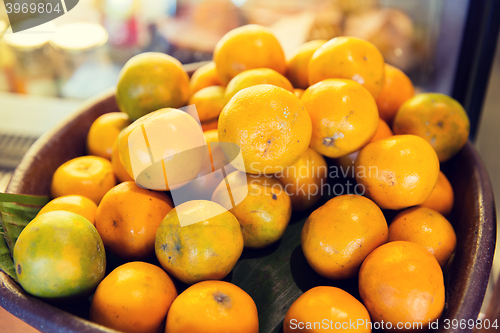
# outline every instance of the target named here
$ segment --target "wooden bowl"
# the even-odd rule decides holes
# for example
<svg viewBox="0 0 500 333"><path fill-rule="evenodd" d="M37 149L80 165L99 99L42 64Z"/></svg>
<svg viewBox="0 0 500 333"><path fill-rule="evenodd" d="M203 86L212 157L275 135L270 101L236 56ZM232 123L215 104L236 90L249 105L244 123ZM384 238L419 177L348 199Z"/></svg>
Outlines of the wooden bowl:
<svg viewBox="0 0 500 333"><path fill-rule="evenodd" d="M446 329L443 324L446 319L468 320L477 318L488 282L496 240L496 217L492 189L487 171L474 146L470 142L451 160L442 167L453 186L455 193L455 204L451 219L457 235L457 246L454 261L445 277L446 285L446 306L440 321L439 332L464 332L470 330ZM294 216L282 240L268 249L260 250L245 250L239 263L227 279L241 287L253 297L259 310L261 332L280 332L283 318L292 301L307 289L316 285L329 284L342 287L355 295L357 291L356 281L338 282L322 279L308 267L300 248L300 232L305 215ZM87 133L93 121L99 116L107 112L118 111L112 91L87 103L72 117L41 137L32 147L17 168L6 192L23 194L48 195L52 176L57 167L68 160L86 154L85 145ZM113 331L62 310L24 292L22 288L6 275L0 272L0 305L8 311L39 330L45 332L109 332Z"/></svg>

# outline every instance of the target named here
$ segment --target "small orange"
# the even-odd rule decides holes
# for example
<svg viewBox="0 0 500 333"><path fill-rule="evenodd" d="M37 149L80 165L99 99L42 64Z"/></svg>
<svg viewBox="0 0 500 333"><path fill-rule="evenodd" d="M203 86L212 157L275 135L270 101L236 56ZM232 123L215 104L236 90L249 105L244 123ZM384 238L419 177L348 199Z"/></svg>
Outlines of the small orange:
<svg viewBox="0 0 500 333"><path fill-rule="evenodd" d="M283 324L283 333L319 333L325 331L343 331L365 333L371 333L370 318L369 313L363 304L350 294L339 288L327 286L321 286L310 289L303 294L290 306L287 312ZM360 325L351 326L353 322Z"/></svg>
<svg viewBox="0 0 500 333"><path fill-rule="evenodd" d="M305 90L303 89L295 88L293 91L295 95L299 98L301 98L301 97L303 94Z"/></svg>
<svg viewBox="0 0 500 333"><path fill-rule="evenodd" d="M212 142L218 142L218 130L216 129L212 129L214 130L208 130L203 132L203 134L207 143Z"/></svg>
<svg viewBox="0 0 500 333"><path fill-rule="evenodd" d="M195 104L196 108L200 121L204 122L216 119L219 115L224 105L224 88L219 86L212 86L203 88L193 94L189 100L189 105Z"/></svg>
<svg viewBox="0 0 500 333"><path fill-rule="evenodd" d="M422 207L426 207L434 210L440 213L445 216L447 216L450 214L453 207L454 199L454 194L453 189L449 181L445 175L440 170L438 178L438 181L434 189L429 197L425 202L420 205Z"/></svg>
<svg viewBox="0 0 500 333"><path fill-rule="evenodd" d="M102 115L95 120L91 126L87 136L87 150L89 154L102 157L107 159L111 159L113 144L117 138L121 130L128 126L131 122L127 114L120 112L110 112Z"/></svg>
<svg viewBox="0 0 500 333"><path fill-rule="evenodd" d="M334 158L349 154L359 149L369 142L377 130L379 119L375 100L364 87L352 80L340 79L327 79L311 86L302 95L301 99L311 118L313 130L310 147L322 155Z"/></svg>
<svg viewBox="0 0 500 333"><path fill-rule="evenodd" d="M67 195L75 194L84 196L92 200L98 205L106 192L116 185L116 180L109 160L95 156L81 156L73 159L62 164L54 173L51 185L51 196L54 198Z"/></svg>
<svg viewBox="0 0 500 333"><path fill-rule="evenodd" d="M337 164L341 167L343 172L346 176L350 177L355 174L353 173L354 165L355 161L360 151L357 151L350 154L340 157L335 160ZM379 119L379 123L375 134L372 138L369 143L383 139L387 138L393 135L392 131L388 125L381 119Z"/></svg>
<svg viewBox="0 0 500 333"><path fill-rule="evenodd" d="M252 69L244 71L235 76L227 85L224 98L224 105L228 103L231 98L238 92L245 88L261 84L268 84L280 87L293 93L294 90L292 85L288 79L279 73L272 69L266 68L259 68L257 69Z"/></svg>
<svg viewBox="0 0 500 333"><path fill-rule="evenodd" d="M415 94L414 87L411 81L405 73L399 69L389 64L385 64L385 83L381 92L376 100L380 117L389 124L392 124L394 118L400 106Z"/></svg>
<svg viewBox="0 0 500 333"><path fill-rule="evenodd" d="M379 120L377 130L375 134L370 141L370 143L376 141L387 138L391 137L393 134L392 130L390 128L384 120L380 119Z"/></svg>
<svg viewBox="0 0 500 333"><path fill-rule="evenodd" d="M330 200L312 213L306 221L302 230L301 243L304 254L310 266L319 274L330 279L346 279L356 276L362 262L370 252L387 241L388 229L384 215L378 206L372 201L364 197L356 195L341 195Z"/></svg>
<svg viewBox="0 0 500 333"><path fill-rule="evenodd" d="M164 108L150 113L134 122L123 130L119 136L119 158L128 174L139 184L144 187L157 190L170 190L181 186L196 177L205 159L204 151L196 149L205 145L202 129L197 121L189 114L178 109ZM172 159L176 154L181 157Z"/></svg>
<svg viewBox="0 0 500 333"><path fill-rule="evenodd" d="M259 333L259 325L257 308L254 301L244 290L233 284L222 281L204 281L193 285L188 288L177 297L172 304L168 313L166 322L165 333L219 333L223 332L228 333Z"/></svg>
<svg viewBox="0 0 500 333"><path fill-rule="evenodd" d="M288 61L287 77L295 88L300 88L305 89L309 86L308 69L308 65L311 58L316 50L327 42L327 40L312 40L301 45L292 55Z"/></svg>
<svg viewBox="0 0 500 333"><path fill-rule="evenodd" d="M327 181L328 167L324 158L319 154L310 148L308 148L296 163L281 172L274 175L283 185L285 191L290 197L293 211L302 211L311 207L321 199L323 186Z"/></svg>
<svg viewBox="0 0 500 333"><path fill-rule="evenodd" d="M468 139L470 128L470 123L467 114L461 105L455 100L447 95L436 93L423 93L415 96L404 103L399 109L394 120L393 129L395 134L411 134L419 136L425 139L436 151L440 161L442 162L447 160L454 156L466 143Z"/></svg>
<svg viewBox="0 0 500 333"><path fill-rule="evenodd" d="M455 249L456 243L456 235L452 226L446 218L436 211L423 207L413 207L400 212L393 220L389 228L389 241L409 241L421 245L436 257L441 267L445 267Z"/></svg>
<svg viewBox="0 0 500 333"><path fill-rule="evenodd" d="M312 130L310 117L299 98L285 89L271 85L264 84L247 88L237 93L224 108L220 116L218 128L220 142L230 142L236 144L240 147L244 165L234 164L237 169L254 174L263 173L270 174L275 173L295 163L308 148Z"/></svg>
<svg viewBox="0 0 500 333"><path fill-rule="evenodd" d="M115 176L119 182L132 181L134 180L127 172L124 167L121 161L120 162L118 144L119 141L117 137L112 148L111 163L113 171Z"/></svg>
<svg viewBox="0 0 500 333"><path fill-rule="evenodd" d="M252 175L246 174L240 171L235 171L227 176L219 185L216 189L213 195L212 200L230 211L238 220L241 226L245 247L252 248L262 248L270 245L279 240L283 235L290 220L292 209L290 198L283 188L280 182L272 177ZM228 195L227 185L228 183L231 191L231 197ZM240 201L233 207L232 201ZM237 198L243 198L241 201Z"/></svg>
<svg viewBox="0 0 500 333"><path fill-rule="evenodd" d="M421 328L426 328L429 322L439 318L443 310L445 302L445 291L443 275L441 268L435 257L420 245L403 241L396 241L382 245L369 254L361 266L359 274L359 292L364 304L368 310L373 321L381 322L383 320L387 325L391 322L392 328L396 328L398 323L421 323Z"/></svg>
<svg viewBox="0 0 500 333"><path fill-rule="evenodd" d="M153 52L148 52L137 55L128 60L120 73L117 86L116 97L116 101L118 106L121 111L127 113L133 121L151 112L167 107L177 108L185 106L189 97L189 78L182 65L178 60L166 54Z"/></svg>
<svg viewBox="0 0 500 333"><path fill-rule="evenodd" d="M222 84L217 71L215 63L212 61L198 68L192 75L190 81L190 87L191 95L202 89L206 87L213 86L221 86Z"/></svg>
<svg viewBox="0 0 500 333"><path fill-rule="evenodd" d="M341 78L354 80L365 87L376 99L384 87L385 79L385 63L382 55L378 49L371 43L355 37L335 37L316 50L310 60L308 65L309 83L311 85L329 78Z"/></svg>
<svg viewBox="0 0 500 333"><path fill-rule="evenodd" d="M361 150L355 162L356 178L357 182L363 185L366 191L366 195L376 202L381 208L390 209L400 209L421 204L429 197L437 182L439 173L439 160L433 148L422 138L412 135L397 135L370 143Z"/></svg>
<svg viewBox="0 0 500 333"><path fill-rule="evenodd" d="M107 249L114 254L125 259L144 259L153 256L154 252L154 241L157 229L165 215L173 208L173 204L171 200L165 193L148 190L138 186L132 181L127 181L119 184L106 193L98 207L95 219L95 225Z"/></svg>
<svg viewBox="0 0 500 333"><path fill-rule="evenodd" d="M269 29L258 25L246 25L230 31L220 39L215 48L213 57L222 83L226 84L234 77L245 70L257 68L270 68L275 70L281 74L285 74L286 68L286 62L284 53L279 42Z"/></svg>
<svg viewBox="0 0 500 333"><path fill-rule="evenodd" d="M191 284L205 280L221 279L228 275L235 265L243 250L244 243L240 225L234 215L216 203L204 200L192 200L177 206L168 213L161 223L156 235L155 246L156 255L163 268L171 275L184 283Z"/></svg>
<svg viewBox="0 0 500 333"><path fill-rule="evenodd" d="M130 333L157 333L164 322L168 311L177 294L176 288L169 276L160 267L144 262L130 262L116 268L101 281L93 297L90 309L90 320L104 326L120 331Z"/></svg>
<svg viewBox="0 0 500 333"><path fill-rule="evenodd" d="M56 198L52 200L48 203L38 212L37 216L52 211L60 210L72 212L82 216L88 220L95 226L95 217L97 206L94 201L86 197L79 195L67 195Z"/></svg>

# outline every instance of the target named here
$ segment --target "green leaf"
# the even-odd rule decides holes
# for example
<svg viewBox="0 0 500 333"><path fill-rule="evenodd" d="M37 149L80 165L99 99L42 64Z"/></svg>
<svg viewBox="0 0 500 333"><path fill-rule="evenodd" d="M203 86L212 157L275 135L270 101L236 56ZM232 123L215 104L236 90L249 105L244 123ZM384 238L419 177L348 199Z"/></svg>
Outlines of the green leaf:
<svg viewBox="0 0 500 333"><path fill-rule="evenodd" d="M16 280L12 257L14 245L17 239L24 228L37 214L44 205L50 200L48 196L38 196L24 195L5 193L0 193L0 269L11 277Z"/></svg>

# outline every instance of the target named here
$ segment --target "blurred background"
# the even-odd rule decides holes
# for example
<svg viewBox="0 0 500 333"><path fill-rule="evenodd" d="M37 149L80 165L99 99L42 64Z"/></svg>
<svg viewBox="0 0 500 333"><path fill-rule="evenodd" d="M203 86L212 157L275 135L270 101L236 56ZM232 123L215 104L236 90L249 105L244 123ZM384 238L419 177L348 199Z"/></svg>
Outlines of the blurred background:
<svg viewBox="0 0 500 333"><path fill-rule="evenodd" d="M4 190L14 169L26 151L37 138L75 110L86 100L111 88L116 84L120 70L127 60L139 53L152 51L168 53L185 64L211 60L213 50L218 40L229 31L244 24L259 24L269 27L279 39L286 54L293 52L300 44L313 39L329 39L342 35L356 36L370 41L379 48L387 62L401 69L408 74L419 91L436 91L456 96L462 67L464 45L468 42L465 27L469 20L473 1L461 0L274 0L80 0L74 9L50 22L24 32L12 34L3 1L0 0L0 191ZM490 172L495 191L500 199L500 151L497 144L500 140L500 56L497 51L491 72L488 64L480 101L474 104L482 113L481 119L477 113L472 122L477 131L473 136ZM500 260L496 261L491 286L500 272ZM497 42L496 38L485 47L493 54ZM477 63L474 72L479 72Z"/></svg>

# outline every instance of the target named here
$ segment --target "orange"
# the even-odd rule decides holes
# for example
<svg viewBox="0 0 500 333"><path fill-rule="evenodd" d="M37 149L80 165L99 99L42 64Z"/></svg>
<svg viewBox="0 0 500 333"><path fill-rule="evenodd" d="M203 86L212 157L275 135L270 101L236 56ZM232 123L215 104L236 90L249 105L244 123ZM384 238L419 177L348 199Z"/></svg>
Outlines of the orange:
<svg viewBox="0 0 500 333"><path fill-rule="evenodd" d="M371 320L368 312L364 305L351 295L343 290L335 287L325 286L318 286L307 291L303 294L291 305L286 314L283 324L283 333L290 333L296 332L301 333L318 333L326 331L367 332L371 332L370 324ZM350 322L358 323L360 325L350 326Z"/></svg>
<svg viewBox="0 0 500 333"><path fill-rule="evenodd" d="M241 228L236 217L221 206L213 202L204 200L192 200L184 203L174 208L166 215L157 231L155 243L155 249L156 255L163 268L171 275L184 283L191 284L204 280L210 280L221 279L228 275L241 255L244 246Z"/></svg>
<svg viewBox="0 0 500 333"><path fill-rule="evenodd" d="M440 266L436 259L424 248L418 244L402 241L388 243L377 248L367 257L360 268L359 277L359 292L364 304L368 310L373 321L381 322L383 320L386 326L390 324L395 329L398 323L421 323L420 328L427 328L429 321L434 321L439 318L443 310L445 301L445 292L443 274Z"/></svg>
<svg viewBox="0 0 500 333"><path fill-rule="evenodd" d="M245 88L261 84L268 84L283 88L291 92L295 92L292 85L284 76L272 69L266 68L260 68L256 69L251 69L240 73L233 78L227 85L224 98L224 105L228 103L231 98L238 92Z"/></svg>
<svg viewBox="0 0 500 333"><path fill-rule="evenodd" d="M224 96L225 91L223 87L217 86L211 86L201 89L193 94L189 100L189 105L195 104L196 108L200 121L209 121L217 118L222 110L223 106Z"/></svg>
<svg viewBox="0 0 500 333"><path fill-rule="evenodd" d="M87 150L89 154L102 157L107 159L111 159L112 151L112 147L120 132L124 128L128 126L131 122L127 114L120 112L110 112L102 115L95 120L91 126L87 136Z"/></svg>
<svg viewBox="0 0 500 333"><path fill-rule="evenodd" d="M192 75L190 79L190 87L191 95L204 88L211 86L221 86L222 84L217 71L215 63L212 61L198 68Z"/></svg>
<svg viewBox="0 0 500 333"><path fill-rule="evenodd" d="M287 76L288 78L295 88L300 88L305 89L309 86L308 69L308 65L311 58L316 50L328 41L324 40L312 40L301 45L292 55L288 61Z"/></svg>
<svg viewBox="0 0 500 333"><path fill-rule="evenodd" d="M66 195L54 199L48 203L38 212L37 216L48 212L60 210L72 212L82 216L88 220L95 226L95 216L97 208L95 202L86 197L79 195Z"/></svg>
<svg viewBox="0 0 500 333"><path fill-rule="evenodd" d="M169 190L180 187L184 183L193 179L198 173L205 158L204 150L196 149L205 145L202 129L197 121L189 114L177 109L166 108L152 112L136 121L123 130L119 136L119 157L127 173L140 185L147 188L159 190ZM177 154L178 158L170 158Z"/></svg>
<svg viewBox="0 0 500 333"><path fill-rule="evenodd" d="M243 90L237 93L224 108L220 116L218 128L220 142L230 142L236 144L240 147L244 165L236 163L232 164L239 170L254 174L263 173L270 174L275 173L295 163L308 148L312 132L311 120L301 101L292 93L282 88L270 85L257 85Z"/></svg>
<svg viewBox="0 0 500 333"><path fill-rule="evenodd" d="M360 151L357 151L350 154L340 157L336 159L336 163L341 167L343 172L347 176L351 177L354 166L355 161ZM375 134L370 141L370 143L376 141L387 138L393 135L392 131L385 121L379 119L377 130Z"/></svg>
<svg viewBox="0 0 500 333"><path fill-rule="evenodd" d="M154 252L154 242L157 229L165 215L173 208L173 204L171 200L165 193L153 191L139 187L132 180L119 184L106 193L98 207L95 220L96 227L103 240L104 244L109 251L118 256L125 259L145 259L153 256Z"/></svg>
<svg viewBox="0 0 500 333"><path fill-rule="evenodd" d="M380 117L389 124L392 124L395 115L401 105L415 95L414 87L411 81L405 73L399 69L389 64L385 64L385 83L381 92L376 100Z"/></svg>
<svg viewBox="0 0 500 333"><path fill-rule="evenodd" d="M132 120L138 119L150 112L169 107L175 108L179 108L186 105L190 94L189 87L189 77L178 60L168 55L161 53L150 52L140 54L133 57L128 61L122 69L118 81L116 95L116 101L118 106L121 111L127 113Z"/></svg>
<svg viewBox="0 0 500 333"><path fill-rule="evenodd" d="M177 291L172 281L166 273L159 267L145 262L129 262L114 269L99 285L93 297L90 309L90 320L104 326L123 332L157 333L163 324L170 306L177 296Z"/></svg>
<svg viewBox="0 0 500 333"><path fill-rule="evenodd" d="M388 229L383 213L375 203L364 197L356 195L341 195L330 200L312 213L306 221L302 230L301 243L304 254L310 266L319 274L330 279L346 279L356 276L362 262L370 252L387 241Z"/></svg>
<svg viewBox="0 0 500 333"><path fill-rule="evenodd" d="M376 202L381 208L390 209L400 209L421 204L429 197L437 182L439 171L439 161L434 149L423 139L413 135L398 135L373 142L364 147L360 152L355 163L356 179L358 183L363 185L366 191L366 195Z"/></svg>
<svg viewBox="0 0 500 333"><path fill-rule="evenodd" d="M300 211L305 210L313 206L322 196L322 190L323 186L327 181L328 168L325 159L319 154L309 147L303 154L297 162L283 171L274 175L282 184L286 193L290 196L293 211Z"/></svg>
<svg viewBox="0 0 500 333"><path fill-rule="evenodd" d="M279 74L285 74L286 68L286 62L284 53L279 42L269 29L258 25L246 25L230 31L220 39L215 48L213 58L216 65L219 76L223 84L227 84L230 80L238 74L248 69L261 68L268 68L276 70Z"/></svg>
<svg viewBox="0 0 500 333"><path fill-rule="evenodd" d="M327 79L311 86L302 95L301 99L311 118L312 124L312 136L310 145L312 149L323 155L334 158L346 155L359 149L369 142L377 130L379 119L375 100L365 88L352 80L338 79Z"/></svg>
<svg viewBox="0 0 500 333"><path fill-rule="evenodd" d="M456 243L456 236L453 227L446 218L436 211L423 207L413 207L400 212L393 220L389 228L389 241L409 241L421 245L435 256L441 267L445 267L455 249Z"/></svg>
<svg viewBox="0 0 500 333"><path fill-rule="evenodd" d="M212 142L218 142L218 130L214 129L212 130L208 130L203 132L203 134L207 143Z"/></svg>
<svg viewBox="0 0 500 333"><path fill-rule="evenodd" d="M81 156L73 159L62 164L54 173L51 185L51 196L54 198L67 195L75 194L84 196L92 200L98 205L106 192L116 185L116 180L109 160L95 156Z"/></svg>
<svg viewBox="0 0 500 333"><path fill-rule="evenodd" d="M301 89L297 88L293 90L294 94L299 98L301 98L302 94L303 96L304 90L305 89Z"/></svg>
<svg viewBox="0 0 500 333"><path fill-rule="evenodd" d="M18 280L25 291L35 296L55 300L60 300L68 303L84 299L89 296L104 277L106 268L106 257L103 244L96 229L88 220L80 215L66 211L52 211L35 217L21 232L15 244L13 252L14 266Z"/></svg>
<svg viewBox="0 0 500 333"><path fill-rule="evenodd" d="M127 172L124 167L121 161L120 162L118 144L119 141L117 137L112 148L111 163L113 171L115 176L119 182L132 181L134 180Z"/></svg>
<svg viewBox="0 0 500 333"><path fill-rule="evenodd" d="M204 281L191 286L179 295L172 304L168 313L166 324L165 333L219 333L223 332L228 333L259 333L259 326L257 308L252 298L244 291L236 285L222 281Z"/></svg>
<svg viewBox="0 0 500 333"><path fill-rule="evenodd" d="M270 245L280 239L283 235L291 217L292 209L290 198L283 188L279 181L274 178L270 178L263 175L259 176L246 174L240 171L235 171L227 176L216 189L213 195L212 200L230 211L238 220L241 226L245 247L252 248L262 248ZM227 184L229 184L231 192L231 197L227 196ZM233 207L232 201L241 201L237 205ZM236 200L242 197L242 200Z"/></svg>
<svg viewBox="0 0 500 333"><path fill-rule="evenodd" d="M434 210L446 216L450 214L453 207L454 199L454 194L453 189L449 181L445 175L440 170L437 183L429 198L420 205L422 207L426 207Z"/></svg>
<svg viewBox="0 0 500 333"><path fill-rule="evenodd" d="M393 134L392 130L390 128L384 120L380 119L379 120L377 130L375 134L370 141L370 143L376 141L387 138L391 137Z"/></svg>
<svg viewBox="0 0 500 333"><path fill-rule="evenodd" d="M404 103L400 108L394 120L393 129L395 134L411 134L419 136L425 139L436 151L440 161L442 162L447 160L454 156L466 143L468 139L470 128L470 123L467 115L464 109L457 101L450 97L443 94L435 93L423 93L415 96Z"/></svg>
<svg viewBox="0 0 500 333"><path fill-rule="evenodd" d="M335 37L316 50L310 60L308 65L309 83L311 85L329 78L341 78L354 80L365 87L376 99L384 87L385 79L385 63L382 55L378 49L371 43L355 37Z"/></svg>

